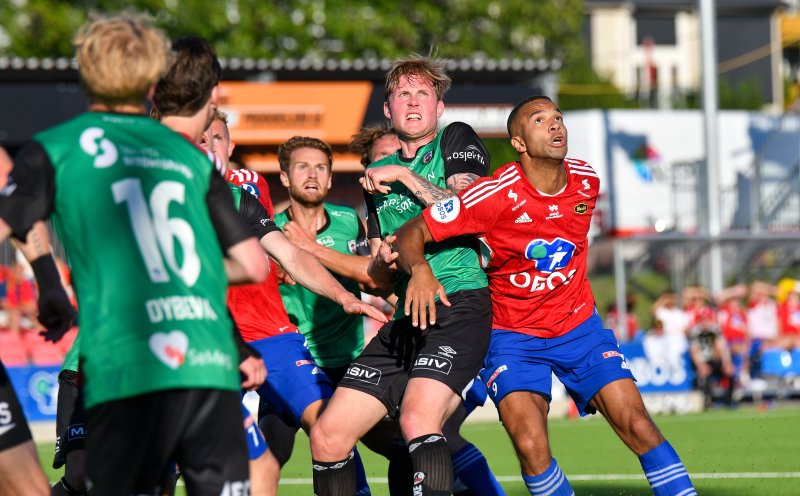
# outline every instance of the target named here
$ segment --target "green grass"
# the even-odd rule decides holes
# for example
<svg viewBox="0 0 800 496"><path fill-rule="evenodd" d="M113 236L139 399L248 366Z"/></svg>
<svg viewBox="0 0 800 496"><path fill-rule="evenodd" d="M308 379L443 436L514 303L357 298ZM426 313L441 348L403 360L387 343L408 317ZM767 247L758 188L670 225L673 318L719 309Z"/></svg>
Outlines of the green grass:
<svg viewBox="0 0 800 496"><path fill-rule="evenodd" d="M660 416L655 419L662 431L679 453L690 473L699 475L693 480L701 496L794 496L800 494L800 408L791 404L763 412L750 407L737 410L713 410L702 414L679 416ZM651 493L644 478L615 480L583 480L582 475L620 474L638 477L642 474L637 458L625 448L601 417L585 420L555 420L550 423L551 443L554 454L568 477L573 476L572 484L578 496L646 495ZM509 496L524 496L528 494L519 477L518 465L511 444L499 423L465 425L462 434L482 450ZM281 485L280 496L311 495L311 485L298 479L308 480L311 476L307 437L298 434L294 455L283 471L284 480L295 479L295 483ZM371 481L372 493L377 496L388 495L385 481L386 461L361 446L361 452ZM781 473L794 471L795 477L738 477L714 478L713 474ZM40 445L40 453L45 467L50 467L53 445ZM56 480L61 474L48 469L51 480Z"/></svg>

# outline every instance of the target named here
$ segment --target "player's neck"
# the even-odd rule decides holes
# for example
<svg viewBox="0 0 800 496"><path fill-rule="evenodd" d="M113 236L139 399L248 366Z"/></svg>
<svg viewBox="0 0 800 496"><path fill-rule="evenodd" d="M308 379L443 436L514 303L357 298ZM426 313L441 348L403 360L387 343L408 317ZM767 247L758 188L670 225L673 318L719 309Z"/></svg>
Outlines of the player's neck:
<svg viewBox="0 0 800 496"><path fill-rule="evenodd" d="M161 120L162 124L179 133L185 134L187 136L195 143L199 142L205 130L205 124L206 120L205 116L196 113L195 115L186 117L184 116L164 116Z"/></svg>
<svg viewBox="0 0 800 496"><path fill-rule="evenodd" d="M310 204L302 203L290 198L290 203L289 212L292 219L294 221L302 227L316 232L324 226L326 221L324 203L314 204Z"/></svg>
<svg viewBox="0 0 800 496"><path fill-rule="evenodd" d="M542 159L534 160L521 160L522 168L528 181L534 188L543 193L550 195L554 195L558 193L565 187L567 180L566 171L562 160L546 160Z"/></svg>
<svg viewBox="0 0 800 496"><path fill-rule="evenodd" d="M435 129L432 133L420 138L414 138L402 137L400 138L401 152L401 157L405 159L413 159L416 155L418 149L430 143L435 138L436 134Z"/></svg>

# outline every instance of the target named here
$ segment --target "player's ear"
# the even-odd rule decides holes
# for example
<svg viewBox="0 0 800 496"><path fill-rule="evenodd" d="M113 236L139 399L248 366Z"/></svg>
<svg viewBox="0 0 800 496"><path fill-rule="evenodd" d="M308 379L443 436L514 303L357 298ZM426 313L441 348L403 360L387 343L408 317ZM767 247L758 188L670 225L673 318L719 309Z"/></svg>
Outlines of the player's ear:
<svg viewBox="0 0 800 496"><path fill-rule="evenodd" d="M437 118L439 118L443 115L444 109L444 104L442 100L439 100L437 104Z"/></svg>
<svg viewBox="0 0 800 496"><path fill-rule="evenodd" d="M523 139L517 136L515 136L511 138L511 144L518 153L522 153L526 152L527 148L525 143Z"/></svg>
<svg viewBox="0 0 800 496"><path fill-rule="evenodd" d="M288 175L285 171L281 170L280 175L280 179L281 183L284 187L289 188L290 186Z"/></svg>
<svg viewBox="0 0 800 496"><path fill-rule="evenodd" d="M388 101L384 101L383 110L384 108L384 115L387 119L391 120L391 113L389 108Z"/></svg>

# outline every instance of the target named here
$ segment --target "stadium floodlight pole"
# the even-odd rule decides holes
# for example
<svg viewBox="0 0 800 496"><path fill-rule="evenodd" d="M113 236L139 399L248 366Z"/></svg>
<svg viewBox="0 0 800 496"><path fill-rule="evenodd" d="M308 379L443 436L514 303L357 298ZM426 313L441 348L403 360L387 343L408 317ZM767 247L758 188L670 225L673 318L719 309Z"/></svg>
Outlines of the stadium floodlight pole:
<svg viewBox="0 0 800 496"><path fill-rule="evenodd" d="M702 55L702 87L706 158L705 165L705 200L707 211L707 233L712 239L709 255L710 271L709 287L713 295L722 291L722 274L721 251L719 236L721 231L720 220L719 187L718 119L718 90L716 36L716 0L699 0Z"/></svg>

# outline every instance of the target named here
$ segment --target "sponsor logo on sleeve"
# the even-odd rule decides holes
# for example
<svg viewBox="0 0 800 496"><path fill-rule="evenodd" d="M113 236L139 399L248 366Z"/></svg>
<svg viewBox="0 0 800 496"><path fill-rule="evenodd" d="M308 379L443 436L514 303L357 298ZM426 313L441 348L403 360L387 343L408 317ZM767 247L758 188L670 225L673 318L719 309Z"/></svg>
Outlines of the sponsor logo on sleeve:
<svg viewBox="0 0 800 496"><path fill-rule="evenodd" d="M436 221L442 223L448 223L456 219L459 216L461 205L459 197L452 197L436 203L430 207L431 217Z"/></svg>

